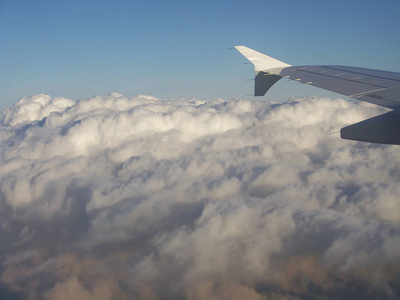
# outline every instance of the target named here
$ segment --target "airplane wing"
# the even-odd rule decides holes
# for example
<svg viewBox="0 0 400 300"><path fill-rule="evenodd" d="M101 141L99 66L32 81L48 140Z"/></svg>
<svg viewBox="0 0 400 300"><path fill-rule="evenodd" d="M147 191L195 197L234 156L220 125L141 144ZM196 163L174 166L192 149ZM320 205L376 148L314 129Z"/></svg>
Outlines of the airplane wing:
<svg viewBox="0 0 400 300"><path fill-rule="evenodd" d="M394 109L387 113L346 127L341 129L341 137L345 139L375 143L392 144L400 144L400 73L374 70L368 69L344 66L292 66L244 46L235 46L235 48L245 56L255 66L255 96L263 96L268 91L270 87L280 79L285 78L324 89L342 94L355 99L364 101L392 109Z"/></svg>

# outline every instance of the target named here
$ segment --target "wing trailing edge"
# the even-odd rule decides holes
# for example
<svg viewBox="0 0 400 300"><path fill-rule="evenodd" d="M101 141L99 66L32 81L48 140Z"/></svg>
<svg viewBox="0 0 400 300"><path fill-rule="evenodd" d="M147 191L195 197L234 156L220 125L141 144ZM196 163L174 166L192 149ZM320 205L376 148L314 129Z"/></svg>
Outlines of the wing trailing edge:
<svg viewBox="0 0 400 300"><path fill-rule="evenodd" d="M400 73L344 66L293 66L244 46L234 46L243 55L254 65L255 73L255 96L263 96L281 77L338 93L349 97L355 99L368 102L385 107L393 109L393 111L346 127L341 129L341 138L346 139L375 143L390 144L400 144Z"/></svg>

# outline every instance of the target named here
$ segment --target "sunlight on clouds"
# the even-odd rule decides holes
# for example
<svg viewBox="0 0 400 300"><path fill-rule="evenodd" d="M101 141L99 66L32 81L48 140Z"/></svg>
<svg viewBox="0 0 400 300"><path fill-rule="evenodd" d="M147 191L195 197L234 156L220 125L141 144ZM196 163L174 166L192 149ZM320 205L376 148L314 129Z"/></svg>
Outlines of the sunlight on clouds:
<svg viewBox="0 0 400 300"><path fill-rule="evenodd" d="M83 299L163 299L168 298L201 299L301 299L308 296L342 298L399 298L400 268L397 263L400 256L400 204L399 200L400 162L397 146L376 145L342 140L334 132L347 125L381 113L383 109L366 104L326 98L301 98L282 103L241 100L201 100L195 99L165 100L145 95L129 98L117 93L74 101L42 94L23 98L0 115L0 196L1 237L0 254L2 292L32 299L69 299L74 296Z"/></svg>

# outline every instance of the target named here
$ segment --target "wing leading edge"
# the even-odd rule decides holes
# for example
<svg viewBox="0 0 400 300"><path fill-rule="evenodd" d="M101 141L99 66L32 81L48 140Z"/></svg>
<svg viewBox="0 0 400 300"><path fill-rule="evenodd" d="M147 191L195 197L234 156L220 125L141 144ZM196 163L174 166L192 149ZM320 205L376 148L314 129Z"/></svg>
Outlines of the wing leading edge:
<svg viewBox="0 0 400 300"><path fill-rule="evenodd" d="M345 139L376 143L391 144L400 144L400 73L391 72L344 66L292 66L244 46L235 46L235 48L245 56L249 61L253 63L255 70L255 96L263 96L280 78L285 78L345 95L349 97L393 109L393 111L355 124L346 127L341 129L341 137Z"/></svg>

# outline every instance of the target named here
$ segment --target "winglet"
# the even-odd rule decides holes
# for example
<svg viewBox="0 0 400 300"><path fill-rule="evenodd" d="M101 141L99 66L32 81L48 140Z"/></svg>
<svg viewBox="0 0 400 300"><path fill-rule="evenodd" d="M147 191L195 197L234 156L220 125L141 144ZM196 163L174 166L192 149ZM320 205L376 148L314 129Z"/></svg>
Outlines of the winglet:
<svg viewBox="0 0 400 300"><path fill-rule="evenodd" d="M264 96L265 94L282 76L279 75L282 69L292 66L261 53L244 46L235 46L236 49L243 55L254 65L255 71L255 96Z"/></svg>
<svg viewBox="0 0 400 300"><path fill-rule="evenodd" d="M271 74L278 74L284 68L292 66L283 62L266 55L244 46L235 46L236 49L250 61L254 65L255 69L256 75L261 71Z"/></svg>

